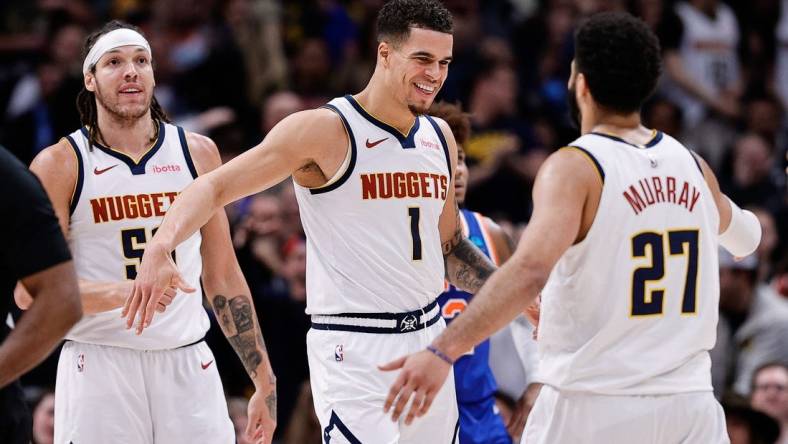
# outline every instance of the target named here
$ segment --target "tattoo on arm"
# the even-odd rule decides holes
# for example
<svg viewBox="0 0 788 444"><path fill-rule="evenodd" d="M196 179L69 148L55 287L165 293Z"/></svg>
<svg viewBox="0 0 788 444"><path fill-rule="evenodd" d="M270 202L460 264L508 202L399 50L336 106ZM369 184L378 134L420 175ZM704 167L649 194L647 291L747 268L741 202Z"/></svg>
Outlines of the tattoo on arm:
<svg viewBox="0 0 788 444"><path fill-rule="evenodd" d="M248 374L254 379L257 375L257 368L263 360L263 355L258 349L258 345L265 352L265 344L256 332L250 296L241 295L233 297L229 301L223 295L218 295L213 298L212 302L217 319L226 337L240 358Z"/></svg>
<svg viewBox="0 0 788 444"><path fill-rule="evenodd" d="M277 418L277 400L276 389L273 389L271 393L265 398L265 402L269 412L270 417L274 422Z"/></svg>
<svg viewBox="0 0 788 444"><path fill-rule="evenodd" d="M462 228L459 211L455 205L457 213L457 221L454 236L447 242L443 242L443 251L446 274L446 278L455 286L472 293L476 293L496 268L491 261L468 239L463 236Z"/></svg>

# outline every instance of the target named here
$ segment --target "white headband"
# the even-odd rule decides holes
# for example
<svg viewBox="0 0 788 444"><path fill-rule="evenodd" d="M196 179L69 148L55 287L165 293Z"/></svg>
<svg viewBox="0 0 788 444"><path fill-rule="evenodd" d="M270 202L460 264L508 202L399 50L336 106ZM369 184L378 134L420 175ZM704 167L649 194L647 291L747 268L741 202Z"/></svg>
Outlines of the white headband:
<svg viewBox="0 0 788 444"><path fill-rule="evenodd" d="M152 54L148 41L139 33L131 29L125 28L121 28L109 32L100 37L93 46L86 57L83 63L83 74L87 74L90 70L106 52L122 46L138 46L143 48Z"/></svg>

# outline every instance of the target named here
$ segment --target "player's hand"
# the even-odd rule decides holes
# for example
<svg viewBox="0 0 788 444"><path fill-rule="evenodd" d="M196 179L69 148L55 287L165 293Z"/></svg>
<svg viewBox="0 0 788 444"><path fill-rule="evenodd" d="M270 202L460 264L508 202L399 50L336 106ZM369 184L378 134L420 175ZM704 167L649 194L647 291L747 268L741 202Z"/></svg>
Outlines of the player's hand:
<svg viewBox="0 0 788 444"><path fill-rule="evenodd" d="M443 385L451 368L449 364L436 356L430 351L426 350L403 357L379 367L381 371L390 371L398 369L402 369L399 375L391 387L384 405L384 412L388 413L393 406L392 420L397 421L403 413L412 395L413 401L405 419L405 425L411 424L414 418L422 416L427 413L435 396Z"/></svg>
<svg viewBox="0 0 788 444"><path fill-rule="evenodd" d="M248 421L245 433L248 439L257 444L271 444L274 432L276 428L276 405L277 401L276 394L276 383L267 386L262 390L256 391L248 402Z"/></svg>
<svg viewBox="0 0 788 444"><path fill-rule="evenodd" d="M514 442L519 442L523 433L527 419L540 391L542 384L536 383L532 383L524 391L517 403L507 426L507 430Z"/></svg>
<svg viewBox="0 0 788 444"><path fill-rule="evenodd" d="M173 287L167 287L157 305L156 306L156 312L162 313L166 311L167 307L171 304L175 297L177 293L177 288Z"/></svg>
<svg viewBox="0 0 788 444"><path fill-rule="evenodd" d="M167 249L151 242L145 250L132 290L124 305L121 316L126 318L126 327L131 329L139 311L139 317L137 323L136 333L141 334L144 328L149 325L160 301L169 287L176 288L189 294L196 290L185 282Z"/></svg>

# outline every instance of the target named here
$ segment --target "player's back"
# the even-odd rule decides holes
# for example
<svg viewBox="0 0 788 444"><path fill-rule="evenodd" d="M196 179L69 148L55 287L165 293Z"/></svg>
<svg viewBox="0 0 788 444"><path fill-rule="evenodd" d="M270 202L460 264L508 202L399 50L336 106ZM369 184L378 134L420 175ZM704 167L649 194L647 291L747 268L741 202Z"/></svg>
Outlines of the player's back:
<svg viewBox="0 0 788 444"><path fill-rule="evenodd" d="M690 152L672 137L657 132L651 142L643 146L635 146L613 136L591 133L576 140L569 149L580 149L598 169L603 185L598 209L593 223L586 237L567 251L554 268L543 291L538 343L541 361L538 379L561 390L620 395L665 394L698 391L711 391L709 350L715 343L719 291L717 245L719 218L715 203L698 164Z"/></svg>
<svg viewBox="0 0 788 444"><path fill-rule="evenodd" d="M307 313L315 315L331 315L346 313L408 312L431 304L443 289L444 267L438 225L450 185L450 162L445 139L435 120L427 116L417 116L409 134L403 134L370 114L350 95L334 99L327 106L339 115L350 139L348 155L337 173L325 186L311 189L295 185L302 220L307 237Z"/></svg>

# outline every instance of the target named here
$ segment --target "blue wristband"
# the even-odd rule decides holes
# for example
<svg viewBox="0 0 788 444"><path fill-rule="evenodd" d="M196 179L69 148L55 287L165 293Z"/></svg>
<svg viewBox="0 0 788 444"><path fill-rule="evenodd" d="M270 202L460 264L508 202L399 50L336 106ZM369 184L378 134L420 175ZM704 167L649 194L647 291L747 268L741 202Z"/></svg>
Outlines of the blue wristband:
<svg viewBox="0 0 788 444"><path fill-rule="evenodd" d="M426 349L442 360L450 365L454 365L454 361L452 360L445 354L434 346L430 345Z"/></svg>

